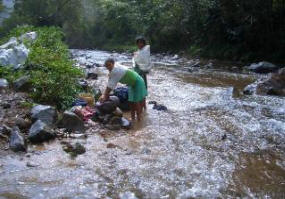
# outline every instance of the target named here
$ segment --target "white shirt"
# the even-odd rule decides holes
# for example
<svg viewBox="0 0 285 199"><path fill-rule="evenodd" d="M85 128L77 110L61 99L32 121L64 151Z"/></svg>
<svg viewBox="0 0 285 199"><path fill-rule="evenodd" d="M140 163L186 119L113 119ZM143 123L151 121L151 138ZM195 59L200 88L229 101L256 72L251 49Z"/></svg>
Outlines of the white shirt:
<svg viewBox="0 0 285 199"><path fill-rule="evenodd" d="M113 90L126 73L128 69L128 68L122 65L116 63L114 67L110 73L109 76L107 87Z"/></svg>
<svg viewBox="0 0 285 199"><path fill-rule="evenodd" d="M149 72L151 70L152 66L150 55L150 45L146 45L146 46L136 52L137 53L133 58L133 66L134 68L137 64L141 70L145 72Z"/></svg>

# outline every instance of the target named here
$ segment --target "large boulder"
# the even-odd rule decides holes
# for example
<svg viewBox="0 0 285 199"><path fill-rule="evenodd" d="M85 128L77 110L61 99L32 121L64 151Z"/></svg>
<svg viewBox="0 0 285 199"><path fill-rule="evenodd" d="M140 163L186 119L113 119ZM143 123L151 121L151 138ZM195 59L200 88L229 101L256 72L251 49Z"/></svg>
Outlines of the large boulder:
<svg viewBox="0 0 285 199"><path fill-rule="evenodd" d="M256 91L257 85L262 81L260 80L259 80L255 82L251 84L250 84L244 88L243 93L246 95L252 95L256 93Z"/></svg>
<svg viewBox="0 0 285 199"><path fill-rule="evenodd" d="M34 106L31 111L31 116L33 121L40 120L45 123L49 125L51 125L55 123L57 119L57 112L55 108L50 106L42 105L36 105L38 106Z"/></svg>
<svg viewBox="0 0 285 199"><path fill-rule="evenodd" d="M13 67L15 69L22 67L25 63L28 57L30 50L25 46L24 42L33 42L37 37L37 33L33 32L28 33L24 34L17 39L18 38L13 37L6 43L0 46L0 65L5 66Z"/></svg>
<svg viewBox="0 0 285 199"><path fill-rule="evenodd" d="M30 128L32 123L31 122L30 120L21 118L22 117L16 117L15 120L15 124L22 130L26 130Z"/></svg>
<svg viewBox="0 0 285 199"><path fill-rule="evenodd" d="M28 76L23 76L19 78L13 82L14 88L17 91L21 91L25 92L29 90L31 86L30 81L30 77Z"/></svg>
<svg viewBox="0 0 285 199"><path fill-rule="evenodd" d="M12 47L14 48L2 49L0 47L0 65L5 66L9 66L15 68L13 69L17 69L21 67L25 62L28 57L29 51L24 44L21 44L17 45Z"/></svg>
<svg viewBox="0 0 285 199"><path fill-rule="evenodd" d="M86 78L88 79L97 80L98 76L98 74L96 72L92 71L88 71L86 74Z"/></svg>
<svg viewBox="0 0 285 199"><path fill-rule="evenodd" d="M271 63L263 61L264 62L254 63L247 67L249 70L257 73L268 73L277 71L279 68L279 67Z"/></svg>
<svg viewBox="0 0 285 199"><path fill-rule="evenodd" d="M98 110L104 114L110 114L114 112L119 104L120 104L120 101L118 97L114 96L110 96L109 100L106 101L102 103L97 103L96 106L98 109Z"/></svg>
<svg viewBox="0 0 285 199"><path fill-rule="evenodd" d="M0 49L9 49L13 48L19 44L16 37L11 37L9 41L6 43L0 46Z"/></svg>
<svg viewBox="0 0 285 199"><path fill-rule="evenodd" d="M19 151L26 152L27 148L26 143L24 138L21 134L19 129L17 126L13 128L10 138L9 146L12 151L17 152L21 152Z"/></svg>
<svg viewBox="0 0 285 199"><path fill-rule="evenodd" d="M41 143L47 141L48 141L55 138L56 136L54 132L52 132L51 128L45 123L40 120L37 120L32 126L29 131L28 139L33 143Z"/></svg>
<svg viewBox="0 0 285 199"><path fill-rule="evenodd" d="M65 128L69 131L76 132L74 131L84 132L85 130L85 128L83 120L78 116L74 113L73 112L65 111L61 120L59 123L59 127L64 128Z"/></svg>
<svg viewBox="0 0 285 199"><path fill-rule="evenodd" d="M258 80L252 84L248 85L244 90L244 94L251 95L251 94L264 95L270 95L285 96L285 68L283 68L279 70L278 73L274 73L269 76L269 78L261 80Z"/></svg>
<svg viewBox="0 0 285 199"><path fill-rule="evenodd" d="M257 85L256 90L256 94L263 95L270 95L285 96L285 68L281 68L278 73L273 74L265 81L258 84Z"/></svg>

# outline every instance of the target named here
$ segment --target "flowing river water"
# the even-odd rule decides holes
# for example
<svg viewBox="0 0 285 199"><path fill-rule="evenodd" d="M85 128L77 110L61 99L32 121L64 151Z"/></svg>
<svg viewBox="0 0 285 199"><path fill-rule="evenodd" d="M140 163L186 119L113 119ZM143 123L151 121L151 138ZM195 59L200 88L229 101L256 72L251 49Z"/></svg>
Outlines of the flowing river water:
<svg viewBox="0 0 285 199"><path fill-rule="evenodd" d="M63 151L59 140L39 146L31 146L27 155L9 153L4 156L0 157L0 198L19 199L31 198L35 199L58 198L122 198L126 199L143 198L157 199L162 198L170 199L175 198L183 199L190 198L285 198L285 98L266 96L246 96L239 94L245 86L254 81L257 75L226 70L225 67L210 69L198 69L191 73L178 64L178 66L160 61L155 66L149 77L149 94L148 101L154 100L169 107L167 112L160 112L152 109L152 105L148 105L148 109L141 124L136 124L133 130L128 131L110 132L105 130L95 129L91 130L87 139L79 140L87 149L86 153L73 159ZM85 51L73 50L72 53L81 64L102 63L111 53L99 51ZM103 89L106 82L107 74L103 68L96 68L100 74L99 80L92 82ZM130 56L122 54L114 54L118 61L129 62ZM27 167L27 162L33 162L38 164L34 167ZM107 147L111 142L114 147Z"/></svg>

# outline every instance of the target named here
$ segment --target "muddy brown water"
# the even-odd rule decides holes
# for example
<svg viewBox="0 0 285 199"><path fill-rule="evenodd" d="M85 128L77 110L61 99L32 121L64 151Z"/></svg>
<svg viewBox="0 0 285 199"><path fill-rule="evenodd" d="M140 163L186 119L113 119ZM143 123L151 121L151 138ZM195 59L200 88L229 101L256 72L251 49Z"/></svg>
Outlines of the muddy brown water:
<svg viewBox="0 0 285 199"><path fill-rule="evenodd" d="M244 73L235 73L218 69L203 69L190 73L179 66L171 67L159 63L153 70L149 76L149 95L148 100L154 100L167 106L169 110L165 112L159 112L152 109L152 105L148 105L148 109L144 116L144 122L136 124L133 130L114 132L96 129L90 130L88 138L84 140L70 140L70 142L81 142L86 148L88 152L73 159L62 150L62 146L58 140L41 146L30 146L28 154L16 154L8 152L0 157L0 198L38 199L55 198L119 198L121 193L132 192L138 198L182 198L285 198L285 102L284 98L265 96L244 96L239 93L248 84L254 81L256 75ZM102 63L111 53L99 51L80 51L74 50L73 54L81 64L94 61ZM102 72L98 81L93 81L94 85L103 88L107 78L106 73L103 69L97 69ZM128 55L116 54L118 61L128 62L130 58ZM33 163L35 167L27 167L28 162ZM114 147L106 148L111 142Z"/></svg>

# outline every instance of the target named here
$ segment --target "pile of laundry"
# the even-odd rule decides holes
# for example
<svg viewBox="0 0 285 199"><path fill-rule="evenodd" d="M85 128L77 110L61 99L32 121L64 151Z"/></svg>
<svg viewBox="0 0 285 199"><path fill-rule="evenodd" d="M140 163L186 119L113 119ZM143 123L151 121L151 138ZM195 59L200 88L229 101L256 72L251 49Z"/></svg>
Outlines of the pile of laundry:
<svg viewBox="0 0 285 199"><path fill-rule="evenodd" d="M114 95L109 97L109 99L103 103L99 102L95 103L95 97L91 94L81 94L77 100L73 102L71 110L74 113L79 117L85 122L91 122L89 121L97 122L101 124L106 128L110 130L120 130L121 128L126 129L131 129L131 122L127 119L123 117L123 112L120 106L125 111L129 110L127 99L127 90L124 88L120 88L113 93L120 96L118 97Z"/></svg>

